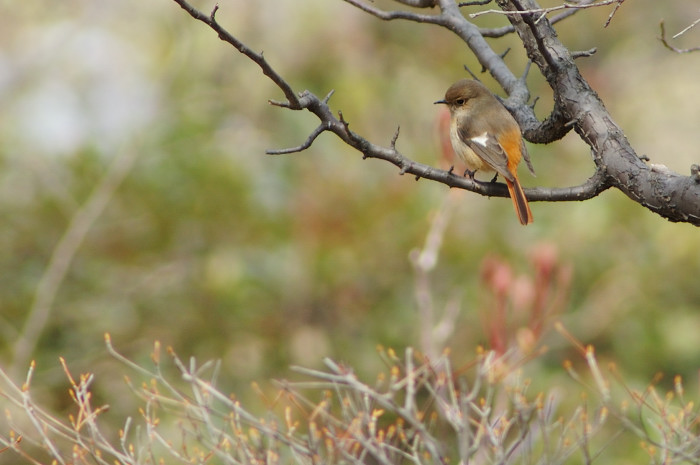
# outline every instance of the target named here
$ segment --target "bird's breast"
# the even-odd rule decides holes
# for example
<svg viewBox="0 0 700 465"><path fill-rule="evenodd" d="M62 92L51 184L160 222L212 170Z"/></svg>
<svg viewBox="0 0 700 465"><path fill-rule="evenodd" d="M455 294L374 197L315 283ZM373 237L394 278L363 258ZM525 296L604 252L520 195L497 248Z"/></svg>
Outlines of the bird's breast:
<svg viewBox="0 0 700 465"><path fill-rule="evenodd" d="M457 125L453 123L450 128L450 139L454 151L470 171L476 171L489 172L494 170L488 165L465 143L461 140Z"/></svg>

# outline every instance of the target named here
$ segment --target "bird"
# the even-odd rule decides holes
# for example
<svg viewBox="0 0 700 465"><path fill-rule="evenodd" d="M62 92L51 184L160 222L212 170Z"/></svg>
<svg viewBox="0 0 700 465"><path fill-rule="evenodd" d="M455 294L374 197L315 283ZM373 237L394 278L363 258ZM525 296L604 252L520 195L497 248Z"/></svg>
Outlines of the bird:
<svg viewBox="0 0 700 465"><path fill-rule="evenodd" d="M499 174L505 181L520 223L526 225L533 222L533 216L516 171L522 158L534 176L534 170L522 136L521 130L514 118L490 90L477 80L462 79L450 86L445 93L444 99L433 102L437 104L445 104L450 112L450 140L454 151L465 164L467 168L466 175L473 179L476 171L496 173L495 180Z"/></svg>

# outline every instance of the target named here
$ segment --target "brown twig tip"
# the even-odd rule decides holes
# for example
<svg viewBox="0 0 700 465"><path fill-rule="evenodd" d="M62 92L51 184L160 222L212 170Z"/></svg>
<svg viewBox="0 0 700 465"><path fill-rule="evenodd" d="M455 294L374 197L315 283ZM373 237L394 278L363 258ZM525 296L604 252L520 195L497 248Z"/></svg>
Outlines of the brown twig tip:
<svg viewBox="0 0 700 465"><path fill-rule="evenodd" d="M396 148L396 143L399 136L400 130L400 126L397 126L397 128L394 135L393 136L390 143L391 148L395 150Z"/></svg>
<svg viewBox="0 0 700 465"><path fill-rule="evenodd" d="M219 9L219 5L217 2L214 7L211 13L210 14L210 19L212 22L216 22L215 16L217 12Z"/></svg>

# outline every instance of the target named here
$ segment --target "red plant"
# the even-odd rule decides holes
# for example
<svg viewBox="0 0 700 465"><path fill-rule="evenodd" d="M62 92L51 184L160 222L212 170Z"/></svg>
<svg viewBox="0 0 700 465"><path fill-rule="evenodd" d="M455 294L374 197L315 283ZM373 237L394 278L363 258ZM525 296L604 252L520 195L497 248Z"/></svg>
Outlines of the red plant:
<svg viewBox="0 0 700 465"><path fill-rule="evenodd" d="M483 311L485 327L491 349L501 354L514 347L525 353L530 353L534 348L548 327L554 316L561 313L566 303L572 276L572 266L560 262L556 247L551 244L542 244L534 248L530 254L530 259L533 269L533 273L519 275L515 273L511 264L504 259L496 256L487 257L482 263L481 278L486 288L492 296L486 310Z"/></svg>

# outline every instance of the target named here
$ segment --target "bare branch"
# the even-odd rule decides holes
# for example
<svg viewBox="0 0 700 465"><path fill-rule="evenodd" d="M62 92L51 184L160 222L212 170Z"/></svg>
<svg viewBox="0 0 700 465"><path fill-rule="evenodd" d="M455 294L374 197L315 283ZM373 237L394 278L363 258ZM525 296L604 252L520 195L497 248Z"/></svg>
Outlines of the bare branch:
<svg viewBox="0 0 700 465"><path fill-rule="evenodd" d="M584 5L589 5L593 4L596 0L582 0L576 4L582 7L582 8L573 9L569 9L562 12L554 16L550 20L550 24L555 24L560 21L569 17L577 13L582 9Z"/></svg>
<svg viewBox="0 0 700 465"><path fill-rule="evenodd" d="M510 96L504 104L514 115L523 129L528 140L534 143L548 143L558 140L568 133L571 127L564 125L570 119L565 119L557 101L551 115L541 123L537 119L531 106L527 105L529 94L525 81L515 76L505 64L502 56L496 53L486 41L484 37L497 37L513 31L513 26L494 29L481 29L466 20L456 5L449 0L439 2L441 13L431 16L419 15L409 12L386 12L359 0L343 0L346 2L382 20L402 19L424 23L436 24L451 30L467 43L480 63L499 83ZM565 11L554 18L564 19L579 10ZM591 3L596 0L582 0L581 4Z"/></svg>
<svg viewBox="0 0 700 465"><path fill-rule="evenodd" d="M498 38L515 31L514 25L509 25L498 28L480 29L481 34L485 37L494 38ZM555 24L579 12L583 8L579 8L575 9L568 9L554 16L550 20L550 24ZM580 6L587 5L594 3L597 0L583 0L576 4Z"/></svg>
<svg viewBox="0 0 700 465"><path fill-rule="evenodd" d="M597 2L567 3L553 7L545 8L536 8L524 10L518 10L510 11L491 9L469 14L471 19L488 14L498 14L512 16L533 15L539 15L539 18L534 22L539 22L548 14L555 11L564 10L578 10L616 4L616 5L609 17L604 26L605 28L609 24L614 14L625 0L601 0Z"/></svg>
<svg viewBox="0 0 700 465"><path fill-rule="evenodd" d="M303 106L289 85L276 72L267 62L264 58L262 53L259 54L254 52L219 25L215 18L215 15L219 8L217 4L209 16L208 16L194 8L184 0L173 0L177 3L195 19L205 23L218 33L220 39L231 44L241 53L245 55L258 65L262 69L263 73L271 79L283 92L289 103L289 108L296 110L303 108Z"/></svg>
<svg viewBox="0 0 700 465"><path fill-rule="evenodd" d="M611 12L606 22L603 27L606 28L610 23L613 17L621 6L624 1L625 0L618 0L617 4L615 6Z"/></svg>
<svg viewBox="0 0 700 465"><path fill-rule="evenodd" d="M13 348L13 360L11 366L14 374L25 367L31 359L39 339L49 320L55 298L77 252L95 222L103 212L118 187L130 171L138 155L138 151L132 148L123 148L114 158L107 170L86 201L75 213L64 233L53 250L51 257L39 281L32 305L18 339Z"/></svg>
<svg viewBox="0 0 700 465"><path fill-rule="evenodd" d="M340 111L336 119L327 104L332 92L322 99L308 91L303 91L297 101L301 108L305 108L312 112L321 120L321 124L312 131L306 141L299 146L286 149L266 151L270 154L286 154L298 152L310 147L313 142L322 132L331 131L349 145L362 153L364 158L374 158L387 161L398 167L400 175L409 174L419 179L423 178L441 183L451 187L464 189L484 195L496 197L509 197L505 184L478 181L460 176L434 167L413 161L401 154L395 147L398 131L394 134L389 147L376 145L350 130L349 123ZM525 190L527 196L530 201L546 200L551 201L584 200L596 195L608 187L603 176L594 177L588 183L577 187L556 189L538 188ZM287 82L265 61L261 64L262 56L253 53L241 42L205 15L195 9L184 0L174 0L192 16L206 23L222 37L260 66L265 74L282 89L288 89L289 93L296 96ZM271 104L294 109L290 103L272 101ZM344 0L357 5L356 0ZM442 21L443 17L434 16Z"/></svg>
<svg viewBox="0 0 700 465"><path fill-rule="evenodd" d="M266 150L265 154L272 155L279 155L300 152L309 148L317 137L323 132L329 130L330 125L326 123L322 123L310 134L306 141L298 146L284 149L274 149Z"/></svg>
<svg viewBox="0 0 700 465"><path fill-rule="evenodd" d="M501 4L524 44L530 58L540 69L554 91L554 107L550 116L539 123L529 103L529 92L522 77L516 77L480 33L478 28L465 19L452 0L439 0L440 13L435 15L421 15L408 12L385 12L358 0L343 0L383 20L401 19L438 24L451 30L467 43L479 61L510 95L503 103L517 119L527 140L536 143L548 143L562 137L573 128L590 148L598 171L581 186L562 188L539 188L524 189L529 201L566 201L590 199L610 187L616 187L637 202L671 221L682 221L700 225L700 184L692 177L655 169L645 164L634 152L621 130L615 124L594 92L579 73L573 62L572 53L561 44L544 12L534 0L503 0ZM408 174L488 196L508 197L506 185L468 179L443 170L416 162L404 156L395 148L396 134L389 147L374 144L350 130L349 123L340 112L335 116L327 104L328 96L323 99L306 90L297 97L288 83L258 54L253 53L212 19L216 9L207 17L193 8L184 0L174 0L195 18L207 24L225 40L258 64L266 75L281 88L290 101L270 103L292 109L306 109L317 116L321 123L299 147L267 153L291 153L307 149L321 132L329 131L363 154L363 158L375 158L387 161L399 167L399 174ZM596 3L563 6L558 8L582 8L620 3L624 0L602 0Z"/></svg>
<svg viewBox="0 0 700 465"><path fill-rule="evenodd" d="M492 0L472 0L474 1L464 2L460 2L457 7L476 6L482 6L491 3Z"/></svg>
<svg viewBox="0 0 700 465"><path fill-rule="evenodd" d="M391 148L395 150L396 143L398 139L400 131L400 126L398 126L394 135L391 140L390 144Z"/></svg>
<svg viewBox="0 0 700 465"><path fill-rule="evenodd" d="M436 24L453 31L469 45L482 66L484 66L515 101L522 105L527 101L529 94L526 87L519 81L487 43L484 37L503 35L509 32L511 28L488 30L483 30L465 20L458 7L452 0L434 0L441 10L440 14L430 15L424 15L406 11L385 11L373 6L362 0L342 0L363 11L385 21L400 19L422 23ZM533 112L530 116L531 122L536 120Z"/></svg>
<svg viewBox="0 0 700 465"><path fill-rule="evenodd" d="M422 248L412 250L408 256L413 267L415 287L414 294L420 320L419 330L421 343L420 347L422 352L427 355L429 359L436 360L444 348L444 344L450 336L454 333L455 321L459 313L459 299L455 298L449 300L439 321L436 321L436 311L433 299L434 293L431 284L431 273L438 263L440 250L443 242L445 233L454 209L453 204L455 196L449 195L444 198L442 205L434 212L424 244Z"/></svg>
<svg viewBox="0 0 700 465"><path fill-rule="evenodd" d="M693 52L700 51L700 46L691 48L683 49L678 48L673 46L667 41L664 21L662 20L660 23L660 30L661 36L658 38L666 48L676 53L682 54L683 53L689 53ZM674 39L684 33L691 28L697 24L700 23L700 19L699 19L679 33L673 36Z"/></svg>
<svg viewBox="0 0 700 465"><path fill-rule="evenodd" d="M600 98L581 75L574 63L570 51L562 44L548 20L537 21L538 15L517 14L509 16L528 54L540 70L554 92L555 111L559 111L557 125L562 121L571 122L571 126L591 149L593 160L598 168L606 170L606 177L613 186L641 205L673 222L686 222L700 226L700 185L691 177L674 173L669 170L661 171L643 162L635 152L623 132L608 112ZM534 11L540 8L535 0L505 0L501 5L507 11Z"/></svg>
<svg viewBox="0 0 700 465"><path fill-rule="evenodd" d="M576 51L571 53L573 59L575 59L583 57L589 57L593 55L597 52L597 47L596 49L595 47L588 50L582 51Z"/></svg>
<svg viewBox="0 0 700 465"><path fill-rule="evenodd" d="M580 185L571 187L554 189L535 188L526 190L527 200L534 201L558 201L563 199L581 201L590 199L595 197L612 186L605 169L598 169L590 178Z"/></svg>
<svg viewBox="0 0 700 465"><path fill-rule="evenodd" d="M342 0L363 11L383 20L389 21L391 20L400 19L409 20L421 23L438 23L437 20L440 17L436 15L429 15L421 14L405 11L385 11L358 0ZM399 0L401 3L410 4L407 0Z"/></svg>
<svg viewBox="0 0 700 465"><path fill-rule="evenodd" d="M505 26L497 28L480 28L479 30L480 34L484 37L493 38L498 38L514 32L515 28L511 25L507 25L509 26Z"/></svg>
<svg viewBox="0 0 700 465"><path fill-rule="evenodd" d="M699 24L700 24L700 18L699 18L690 25L685 28L673 36L672 38L675 39L686 33L686 32L694 27Z"/></svg>
<svg viewBox="0 0 700 465"><path fill-rule="evenodd" d="M405 5L418 8L431 8L436 6L436 0L394 0Z"/></svg>
<svg viewBox="0 0 700 465"><path fill-rule="evenodd" d="M310 134L306 141L299 146L285 149L273 150L266 150L266 154L271 155L275 155L288 154L302 151L308 149L320 134L325 131L330 130L332 124L328 123L322 123ZM288 108L288 105L284 102L279 102L271 100L268 102L273 105ZM331 90L322 101L323 104L327 104L335 90Z"/></svg>

